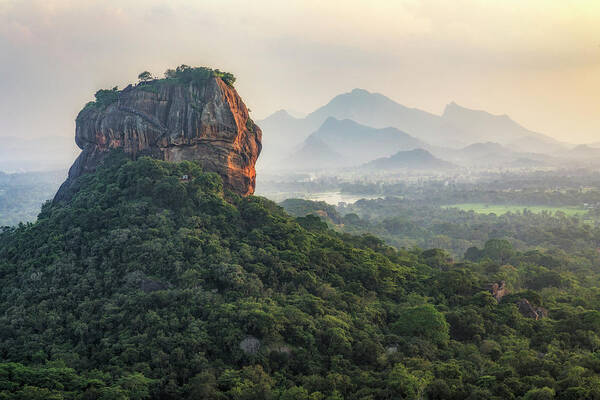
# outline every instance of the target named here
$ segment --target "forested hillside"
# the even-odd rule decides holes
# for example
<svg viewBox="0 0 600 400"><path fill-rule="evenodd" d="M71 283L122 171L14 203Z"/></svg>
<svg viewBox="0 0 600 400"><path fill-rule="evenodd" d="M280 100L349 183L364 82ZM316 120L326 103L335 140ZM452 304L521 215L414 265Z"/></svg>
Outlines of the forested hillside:
<svg viewBox="0 0 600 400"><path fill-rule="evenodd" d="M96 173L80 177L75 188L79 190L69 203L46 204L36 223L2 230L0 242L0 399L553 399L600 399L600 337L600 292L597 287L599 274L591 267L583 276L576 266L547 251L517 251L505 240L493 240L469 252L466 262L456 262L442 250L395 250L371 235L356 236L335 232L315 216L292 218L273 202L259 197L243 197L224 191L221 178L190 162L170 163L144 158L129 162L115 153Z"/></svg>

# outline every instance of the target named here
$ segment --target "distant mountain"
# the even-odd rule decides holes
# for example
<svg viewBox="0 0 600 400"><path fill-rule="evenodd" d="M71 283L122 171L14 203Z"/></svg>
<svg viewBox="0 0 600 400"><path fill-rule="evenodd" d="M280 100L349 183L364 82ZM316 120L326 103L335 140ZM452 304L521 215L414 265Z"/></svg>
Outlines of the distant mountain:
<svg viewBox="0 0 600 400"><path fill-rule="evenodd" d="M281 164L281 157L299 148L310 133L317 129L319 125L312 127L308 121L294 117L284 110L280 110L267 118L257 122L263 132L262 139L262 151L257 163L257 168L279 168Z"/></svg>
<svg viewBox="0 0 600 400"><path fill-rule="evenodd" d="M469 109L450 102L442 115L437 115L421 110L404 106L379 93L372 93L362 89L355 89L350 92L338 95L329 102L303 118L295 118L285 111L281 110L264 120L258 122L263 131L263 164L277 164L277 157L298 148L301 142L324 123L330 116L340 120L349 119L365 126L380 129L393 127L433 146L458 149L474 143L483 142L496 142L516 152L537 153L552 153L566 149L565 145L545 135L528 130L505 115L497 116L484 111Z"/></svg>
<svg viewBox="0 0 600 400"><path fill-rule="evenodd" d="M600 141L597 142L589 143L588 146L594 148L600 148Z"/></svg>
<svg viewBox="0 0 600 400"><path fill-rule="evenodd" d="M293 153L290 159L301 165L305 164L316 168L324 166L335 167L356 166L380 157L389 156L400 150L410 150L425 146L423 142L395 128L377 129L362 125L348 119L340 120L330 117L321 125L319 129L308 137L299 151ZM302 157L306 157L307 163L301 163ZM331 162L325 163L324 158L329 158ZM310 164L316 157L315 164Z"/></svg>
<svg viewBox="0 0 600 400"><path fill-rule="evenodd" d="M545 135L531 131L523 127L511 119L506 115L494 115L485 111L468 109L453 102L446 106L442 118L450 125L456 128L459 132L464 141L470 143L488 141L498 142L508 146L515 150L520 151L547 153L558 151L564 149L564 145L556 140Z"/></svg>
<svg viewBox="0 0 600 400"><path fill-rule="evenodd" d="M484 143L475 143L460 149L437 148L433 147L429 150L435 155L462 166L467 167L492 168L517 168L536 167L548 165L555 161L552 157L545 155L533 153L519 152L495 142L486 142Z"/></svg>
<svg viewBox="0 0 600 400"><path fill-rule="evenodd" d="M512 168L535 168L546 167L550 165L547 161L536 159L524 157L520 157L510 162L509 166Z"/></svg>
<svg viewBox="0 0 600 400"><path fill-rule="evenodd" d="M376 128L394 127L430 143L447 146L457 146L469 144L460 139L460 132L456 131L452 126L448 126L439 116L414 108L404 106L379 93L372 93L362 89L355 89L348 93L342 94L335 97L327 104L308 115L305 119L312 125L324 120L329 117L334 117L338 119L351 119L361 124Z"/></svg>
<svg viewBox="0 0 600 400"><path fill-rule="evenodd" d="M512 155L514 152L506 147L498 143L494 142L486 142L484 143L474 143L459 150L458 152L461 156L470 157L485 157L507 155Z"/></svg>
<svg viewBox="0 0 600 400"><path fill-rule="evenodd" d="M600 148L597 148L590 145L578 145L572 149L567 152L563 153L563 155L569 155L574 157L583 158L600 158Z"/></svg>
<svg viewBox="0 0 600 400"><path fill-rule="evenodd" d="M295 118L300 119L305 118L307 115L307 113L296 110L286 109L282 111L284 111L288 114Z"/></svg>
<svg viewBox="0 0 600 400"><path fill-rule="evenodd" d="M596 168L600 167L600 148L596 148L590 145L579 145L569 150L560 152L555 155L555 157L561 160L568 165L572 167L591 167Z"/></svg>
<svg viewBox="0 0 600 400"><path fill-rule="evenodd" d="M484 143L475 143L453 152L449 154L447 152L449 158L455 162L459 162L466 166L495 167L505 165L505 166L515 160L522 157L522 155L498 143L492 142L486 142Z"/></svg>
<svg viewBox="0 0 600 400"><path fill-rule="evenodd" d="M457 167L453 164L435 157L429 152L423 149L413 149L415 150L404 151L400 151L389 157L379 158L364 165L363 168L371 170L387 170L385 171L406 169L417 170L428 170L449 169Z"/></svg>
<svg viewBox="0 0 600 400"><path fill-rule="evenodd" d="M301 148L286 160L285 164L282 168L284 169L288 166L296 170L310 170L326 168L333 168L347 165L351 162L332 149L331 147L318 137L311 135L305 141Z"/></svg>

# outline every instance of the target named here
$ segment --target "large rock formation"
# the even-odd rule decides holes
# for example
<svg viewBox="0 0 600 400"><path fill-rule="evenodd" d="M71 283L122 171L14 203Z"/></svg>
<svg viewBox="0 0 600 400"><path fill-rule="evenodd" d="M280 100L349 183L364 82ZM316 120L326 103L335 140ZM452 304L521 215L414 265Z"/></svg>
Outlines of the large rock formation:
<svg viewBox="0 0 600 400"><path fill-rule="evenodd" d="M233 87L225 83L220 77L211 75L205 79L186 81L177 78L158 80L129 86L121 91L107 91L94 102L87 105L79 114L76 121L76 143L83 151L70 169L68 178L58 191L54 202L68 200L72 195L76 179L83 174L94 171L111 149L121 149L133 158L145 155L169 161L198 160L205 170L220 173L226 188L242 195L253 194L255 187L255 163L261 151L261 131L249 117L247 108Z"/></svg>

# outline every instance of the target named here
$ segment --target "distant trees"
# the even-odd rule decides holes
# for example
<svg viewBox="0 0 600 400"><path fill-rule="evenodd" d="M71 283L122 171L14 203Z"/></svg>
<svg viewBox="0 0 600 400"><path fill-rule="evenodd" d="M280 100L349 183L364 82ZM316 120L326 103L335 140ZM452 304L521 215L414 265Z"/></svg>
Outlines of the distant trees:
<svg viewBox="0 0 600 400"><path fill-rule="evenodd" d="M176 70L172 69L167 69L164 73L164 77L167 79L172 79L176 77Z"/></svg>
<svg viewBox="0 0 600 400"><path fill-rule="evenodd" d="M117 86L116 86L111 89L102 89L98 90L95 94L95 101L89 102L85 105L84 109L91 108L104 108L111 104L112 104L118 101L120 92Z"/></svg>
<svg viewBox="0 0 600 400"><path fill-rule="evenodd" d="M223 80L228 85L232 87L236 79L234 75L228 72L223 72L218 69L213 69L206 67L193 67L183 64L173 69L167 69L164 74L166 79L178 79L185 83L192 82L200 83L211 77L217 77Z"/></svg>
<svg viewBox="0 0 600 400"><path fill-rule="evenodd" d="M508 240L500 239L491 239L486 242L484 248L484 255L497 262L501 264L505 263L514 255L514 251L512 246Z"/></svg>
<svg viewBox="0 0 600 400"><path fill-rule="evenodd" d="M227 72L223 72L218 69L213 69L205 67L193 67L183 64L174 69L167 69L164 74L165 79L176 79L183 83L191 83L202 84L212 77L220 78L228 86L233 87L236 79L234 75ZM100 89L95 94L95 101L88 102L84 108L103 108L119 100L120 92L116 86L111 89ZM150 71L143 71L138 76L138 82L142 87L146 91L156 92L156 88L150 85L145 85L157 80ZM251 132L254 128L254 123L248 118L247 127Z"/></svg>
<svg viewBox="0 0 600 400"><path fill-rule="evenodd" d="M167 69L164 74L165 79L176 79L183 83L192 83L201 84L211 77L219 78L227 85L233 87L236 79L234 75L227 72L223 72L218 69L213 69L205 67L193 67L183 64L174 69ZM93 107L105 107L117 101L120 93L117 86L110 89L100 89L95 94L95 101L86 104L86 108ZM143 71L138 76L138 83L142 86L144 90L151 91L156 90L151 85L145 85L157 80L150 71ZM251 131L254 127L253 122L249 119L248 127Z"/></svg>

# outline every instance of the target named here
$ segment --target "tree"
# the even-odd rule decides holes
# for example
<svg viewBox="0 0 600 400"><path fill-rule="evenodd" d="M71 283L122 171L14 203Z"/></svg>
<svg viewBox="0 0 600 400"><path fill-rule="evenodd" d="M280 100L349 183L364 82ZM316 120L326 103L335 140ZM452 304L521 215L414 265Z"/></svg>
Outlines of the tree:
<svg viewBox="0 0 600 400"><path fill-rule="evenodd" d="M463 341L470 340L485 333L484 320L476 308L472 307L467 307L447 314L447 318L451 328L450 330L451 334L454 339Z"/></svg>
<svg viewBox="0 0 600 400"><path fill-rule="evenodd" d="M548 387L544 387L542 388L529 390L522 399L526 400L551 400L555 398L555 394L554 390Z"/></svg>
<svg viewBox="0 0 600 400"><path fill-rule="evenodd" d="M308 399L309 394L308 393L306 389L301 386L300 387L296 386L293 386L288 389L285 390L281 395L280 400L301 400Z"/></svg>
<svg viewBox="0 0 600 400"><path fill-rule="evenodd" d="M414 399L421 398L423 392L430 378L429 376L423 377L415 376L402 364L398 363L394 367L386 380L386 384L393 397L397 399Z"/></svg>
<svg viewBox="0 0 600 400"><path fill-rule="evenodd" d="M95 100L96 98L95 104L102 106L106 106L111 104L115 102L119 99L119 91L117 85L111 89L102 89L98 90L95 94Z"/></svg>
<svg viewBox="0 0 600 400"><path fill-rule="evenodd" d="M122 377L118 382L119 386L127 393L130 399L135 400L143 400L149 398L150 394L149 387L153 380L145 377L142 373L135 373Z"/></svg>
<svg viewBox="0 0 600 400"><path fill-rule="evenodd" d="M436 344L446 344L449 339L449 327L443 314L437 310L432 304L426 304L408 308L401 311L398 320L394 325L394 329L399 335L406 336L417 336L425 338Z"/></svg>
<svg viewBox="0 0 600 400"><path fill-rule="evenodd" d="M139 78L140 83L145 83L154 79L152 75L149 71L144 71L138 75L138 80Z"/></svg>
<svg viewBox="0 0 600 400"><path fill-rule="evenodd" d="M204 371L196 375L191 379L186 388L188 392L187 398L192 399L205 399L209 400L218 398L218 395L216 387L216 379L214 375L211 371Z"/></svg>
<svg viewBox="0 0 600 400"><path fill-rule="evenodd" d="M491 239L486 242L483 251L484 255L497 262L503 264L507 263L510 258L514 255L514 250L510 242L506 240L502 239Z"/></svg>

